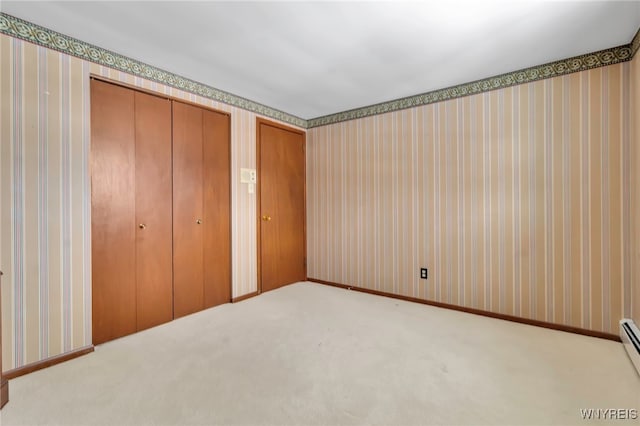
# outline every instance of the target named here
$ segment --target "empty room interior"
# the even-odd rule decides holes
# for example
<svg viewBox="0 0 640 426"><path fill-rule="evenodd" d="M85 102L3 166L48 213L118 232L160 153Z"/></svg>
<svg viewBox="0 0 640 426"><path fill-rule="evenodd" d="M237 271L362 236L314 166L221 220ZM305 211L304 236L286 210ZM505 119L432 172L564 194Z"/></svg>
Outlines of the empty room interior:
<svg viewBox="0 0 640 426"><path fill-rule="evenodd" d="M345 1L341 2L27 1L0 1L0 425L369 425L527 425L636 424L640 421L640 49L640 1Z"/></svg>

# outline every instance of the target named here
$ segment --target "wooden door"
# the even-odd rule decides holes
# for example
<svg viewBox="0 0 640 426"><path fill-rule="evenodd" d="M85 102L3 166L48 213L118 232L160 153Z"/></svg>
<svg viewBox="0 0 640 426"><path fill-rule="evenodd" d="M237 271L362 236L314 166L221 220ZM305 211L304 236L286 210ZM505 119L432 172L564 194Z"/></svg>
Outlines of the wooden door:
<svg viewBox="0 0 640 426"><path fill-rule="evenodd" d="M169 321L173 318L172 288L171 122L171 104L169 100L98 80L91 80L91 126L92 138L91 161L92 189L92 275L93 343L98 344Z"/></svg>
<svg viewBox="0 0 640 426"><path fill-rule="evenodd" d="M203 249L203 137L202 110L197 107L178 102L173 102L173 184L174 236L173 241L174 259L174 317L179 317L204 309L204 291L203 280L204 276Z"/></svg>
<svg viewBox="0 0 640 426"><path fill-rule="evenodd" d="M139 92L135 92L135 171L136 249L136 283L137 331L142 330L172 320L173 316L172 261L172 185L171 162L172 154L171 131L171 100Z"/></svg>
<svg viewBox="0 0 640 426"><path fill-rule="evenodd" d="M230 124L228 115L175 101L173 105L174 241L174 316L178 317L231 301L230 202Z"/></svg>
<svg viewBox="0 0 640 426"><path fill-rule="evenodd" d="M92 290L93 344L99 344L136 331L136 263L135 182L135 94L132 90L97 80L91 80L91 175L92 269Z"/></svg>
<svg viewBox="0 0 640 426"><path fill-rule="evenodd" d="M305 136L303 132L258 119L258 170L260 241L259 275L261 291L268 291L284 285L306 280L305 193Z"/></svg>

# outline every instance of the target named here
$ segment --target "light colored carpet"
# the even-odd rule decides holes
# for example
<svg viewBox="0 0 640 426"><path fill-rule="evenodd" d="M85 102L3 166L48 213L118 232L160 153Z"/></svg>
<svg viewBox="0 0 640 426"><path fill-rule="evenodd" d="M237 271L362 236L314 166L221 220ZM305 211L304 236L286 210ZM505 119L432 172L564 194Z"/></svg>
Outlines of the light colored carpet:
<svg viewBox="0 0 640 426"><path fill-rule="evenodd" d="M98 347L95 353L10 381L10 402L1 413L2 425L75 424L145 425L232 424L352 425L361 424L413 425L418 424L558 424L596 424L600 422L582 420L580 408L607 408L640 409L640 380L619 343L503 321L309 283L298 283L239 303L220 306ZM634 424L638 421L618 421L614 424Z"/></svg>

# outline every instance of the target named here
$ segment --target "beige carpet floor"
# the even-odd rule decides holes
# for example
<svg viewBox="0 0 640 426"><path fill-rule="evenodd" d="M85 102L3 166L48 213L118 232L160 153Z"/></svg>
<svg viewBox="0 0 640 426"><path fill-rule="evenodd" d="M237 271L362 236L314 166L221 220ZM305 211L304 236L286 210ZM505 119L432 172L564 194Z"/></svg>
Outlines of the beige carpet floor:
<svg viewBox="0 0 640 426"><path fill-rule="evenodd" d="M378 424L409 425L454 425L471 424L590 425L602 422L582 420L580 409L597 408L640 409L640 379L619 343L503 321L310 283L298 283L239 303L220 306L98 347L92 354L10 381L10 402L1 412L2 425L93 425L183 425L202 424L345 425ZM616 420L613 425L638 424L638 420Z"/></svg>

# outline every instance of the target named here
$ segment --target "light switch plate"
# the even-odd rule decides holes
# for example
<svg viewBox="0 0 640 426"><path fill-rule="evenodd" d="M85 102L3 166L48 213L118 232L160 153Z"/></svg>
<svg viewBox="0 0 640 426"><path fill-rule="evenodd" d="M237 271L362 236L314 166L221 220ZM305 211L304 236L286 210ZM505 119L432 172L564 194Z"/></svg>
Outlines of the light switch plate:
<svg viewBox="0 0 640 426"><path fill-rule="evenodd" d="M240 183L255 184L257 180L256 176L256 170L254 169L241 168L240 171Z"/></svg>

